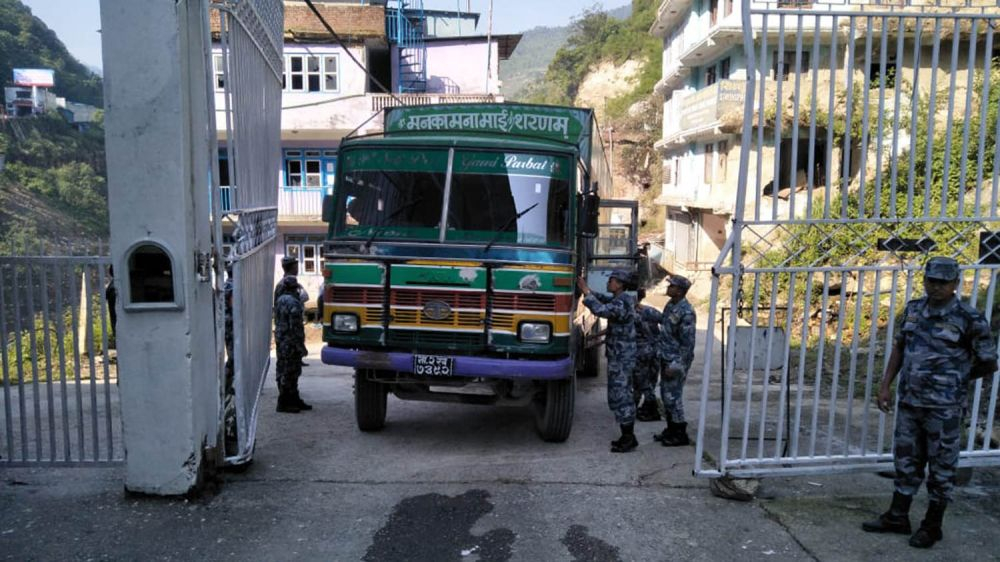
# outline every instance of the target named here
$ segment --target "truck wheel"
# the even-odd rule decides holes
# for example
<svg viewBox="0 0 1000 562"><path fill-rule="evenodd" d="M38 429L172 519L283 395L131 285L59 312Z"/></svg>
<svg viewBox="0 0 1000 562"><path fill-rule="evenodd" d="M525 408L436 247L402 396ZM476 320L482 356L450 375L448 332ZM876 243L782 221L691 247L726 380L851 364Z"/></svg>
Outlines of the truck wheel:
<svg viewBox="0 0 1000 562"><path fill-rule="evenodd" d="M548 442L564 442L568 437L571 431L573 419L575 402L575 376L565 379L545 382L545 387L535 404L535 411L536 427L541 438Z"/></svg>
<svg viewBox="0 0 1000 562"><path fill-rule="evenodd" d="M374 431L381 430L385 424L387 404L387 388L382 384L368 379L369 370L355 369L355 411L358 428L362 431Z"/></svg>

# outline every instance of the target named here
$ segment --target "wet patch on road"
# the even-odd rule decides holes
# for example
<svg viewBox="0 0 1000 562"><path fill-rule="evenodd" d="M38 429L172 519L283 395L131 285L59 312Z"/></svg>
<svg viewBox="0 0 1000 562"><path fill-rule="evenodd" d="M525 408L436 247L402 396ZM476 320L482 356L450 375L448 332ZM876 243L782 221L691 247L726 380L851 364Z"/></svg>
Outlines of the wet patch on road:
<svg viewBox="0 0 1000 562"><path fill-rule="evenodd" d="M501 562L511 559L512 546L516 537L514 532L507 528L494 529L481 536L472 535L471 529L479 519L494 509L489 493L483 490L471 490L461 495L453 497L438 494L428 494L408 498L396 505L386 525L377 531L363 559L368 562L425 560L446 561L457 561L474 554L480 561Z"/></svg>
<svg viewBox="0 0 1000 562"><path fill-rule="evenodd" d="M621 562L619 549L598 538L591 536L587 527L580 525L572 525L560 541L565 545L576 562Z"/></svg>

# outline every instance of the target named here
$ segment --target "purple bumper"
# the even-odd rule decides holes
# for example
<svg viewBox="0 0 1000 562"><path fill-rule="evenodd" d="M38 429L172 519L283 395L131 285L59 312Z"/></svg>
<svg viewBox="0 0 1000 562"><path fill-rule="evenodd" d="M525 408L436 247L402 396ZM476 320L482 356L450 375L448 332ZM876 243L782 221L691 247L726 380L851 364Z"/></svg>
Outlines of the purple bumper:
<svg viewBox="0 0 1000 562"><path fill-rule="evenodd" d="M571 377L574 373L574 365L572 357L549 361L486 358L484 357L452 356L454 360L454 374L458 376L515 379L562 379ZM413 354L400 352L378 352L349 350L323 346L321 357L324 364L412 373L413 367Z"/></svg>

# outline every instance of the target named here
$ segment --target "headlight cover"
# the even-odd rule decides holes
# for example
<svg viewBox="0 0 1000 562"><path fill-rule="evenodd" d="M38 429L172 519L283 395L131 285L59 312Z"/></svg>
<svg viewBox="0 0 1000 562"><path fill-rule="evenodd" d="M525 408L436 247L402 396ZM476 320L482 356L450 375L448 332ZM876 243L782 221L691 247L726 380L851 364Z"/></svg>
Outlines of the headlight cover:
<svg viewBox="0 0 1000 562"><path fill-rule="evenodd" d="M529 343L535 343L546 344L550 342L552 330L551 325L547 323L531 322L522 322L519 328L519 337L522 342Z"/></svg>
<svg viewBox="0 0 1000 562"><path fill-rule="evenodd" d="M332 320L332 327L335 332L350 333L357 333L359 328L358 317L354 314L334 314Z"/></svg>

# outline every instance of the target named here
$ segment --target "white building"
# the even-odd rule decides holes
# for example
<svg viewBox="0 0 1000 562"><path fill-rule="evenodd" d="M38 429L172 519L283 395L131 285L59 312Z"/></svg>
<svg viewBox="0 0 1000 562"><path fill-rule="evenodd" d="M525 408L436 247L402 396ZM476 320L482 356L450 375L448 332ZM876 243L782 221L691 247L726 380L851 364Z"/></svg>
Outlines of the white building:
<svg viewBox="0 0 1000 562"><path fill-rule="evenodd" d="M887 29L886 70L892 73L880 87L880 28L875 28L871 58L866 60L864 18L856 18L852 33L848 17L839 17L835 31L832 17L802 17L801 50L797 52L798 17L771 15L768 27L757 13L751 19L756 57L766 41L765 61L757 61L757 85L762 84L769 104L762 119L757 106L752 117L743 116L747 71L743 42L742 2L738 0L662 0L650 32L663 39L662 77L653 91L664 98L663 137L655 145L662 157L663 173L662 195L657 201L666 207L665 234L665 267L690 273L711 268L728 236L738 189L741 133L745 121L764 122L764 135L754 128L755 143L749 148L748 183L761 185L761 199L746 204L768 213L776 207L778 216L788 216L788 205L795 205L794 214L802 216L807 197L794 195L819 188L831 176L835 183L845 176L853 189L860 175L860 162L873 169L877 160L870 145L863 159L859 139L849 138L851 153L845 158L840 142L827 147L826 121L817 119L815 140L810 147L807 131L800 131L794 148L791 127L783 128L776 144L773 112L779 83L784 107L799 105L801 121L809 122L811 110L793 101L797 74L804 89L817 81L829 93L832 78L838 93L847 92L846 76L852 75L854 87L884 93L886 112L892 112L897 68L904 80L916 77L919 92L926 97L936 80L938 89L948 84L952 69L948 56L942 56L935 68L929 38L915 50L912 33L903 35L899 49L896 30ZM826 13L830 10L864 12L866 1L752 1L754 7ZM970 61L961 58L955 68L957 113L963 110ZM986 46L981 29L977 40L977 64L981 65ZM827 115L830 108L825 96L818 96L817 115ZM969 53L969 30L961 31L960 52ZM825 158L815 158L813 171L808 169L808 155L832 155L828 171ZM921 9L901 2L891 8L902 13ZM832 111L842 117L844 102L837 102ZM807 91L799 90L800 99L810 99ZM901 135L907 135L908 124L903 122ZM845 175L841 167L845 161L850 168ZM1000 55L995 46L991 56Z"/></svg>
<svg viewBox="0 0 1000 562"><path fill-rule="evenodd" d="M14 68L12 84L4 88L5 112L12 117L24 117L42 113L56 108L58 104L58 97L48 89L55 86L54 77L54 71L50 69L20 69Z"/></svg>
<svg viewBox="0 0 1000 562"><path fill-rule="evenodd" d="M321 219L323 195L335 189L335 173L339 141L350 133L363 134L380 131L382 109L399 103L424 104L455 102L500 102L499 61L509 58L520 39L520 35L475 35L478 13L419 9L420 2L407 2L402 15L397 15L398 3L363 0L314 1L327 23L336 31L345 44L336 44L319 20L303 2L285 0L284 81L281 130L284 167L276 173L279 193L279 246L277 260L287 254L300 257L300 279L310 292L313 306L322 280L322 249L328 227ZM218 48L214 59L217 93L216 106L222 116L223 59ZM417 31L418 40L401 40L400 18L407 20L402 26ZM225 162L221 162L221 186L229 184ZM224 189L223 208L228 208L233 196ZM221 141L226 123L220 117L218 121ZM392 90L393 94L382 92L376 80Z"/></svg>

